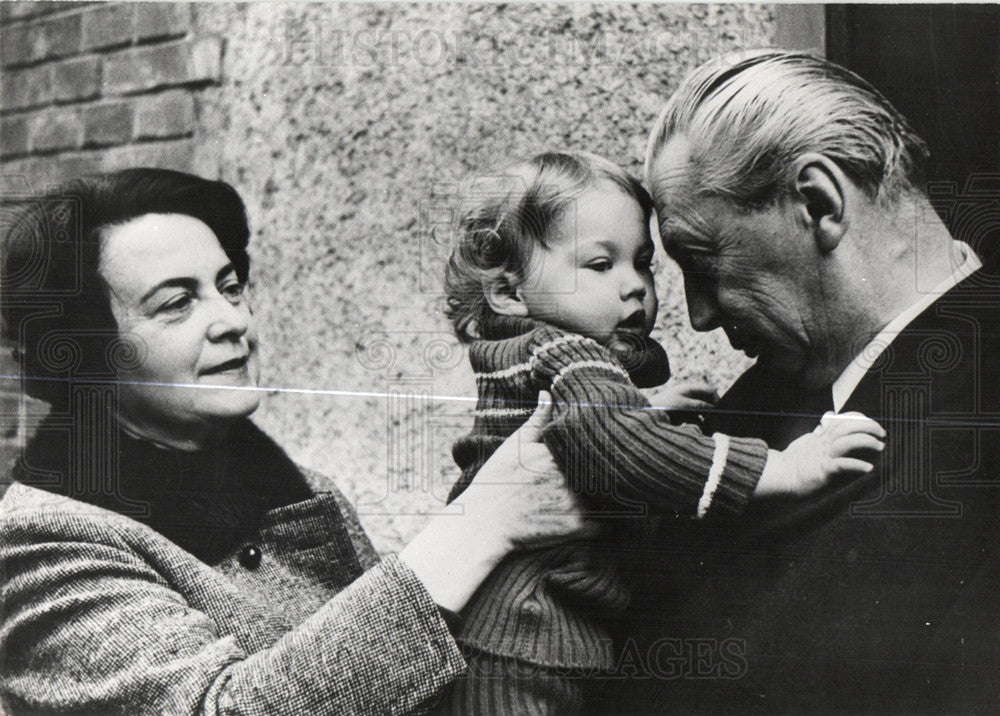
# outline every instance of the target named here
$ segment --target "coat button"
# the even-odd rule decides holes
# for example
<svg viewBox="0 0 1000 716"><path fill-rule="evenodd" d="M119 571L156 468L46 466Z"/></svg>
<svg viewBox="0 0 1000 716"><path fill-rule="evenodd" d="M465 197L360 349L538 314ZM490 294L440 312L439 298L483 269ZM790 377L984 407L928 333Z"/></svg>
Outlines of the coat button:
<svg viewBox="0 0 1000 716"><path fill-rule="evenodd" d="M238 561L244 568L252 570L256 569L260 564L262 557L262 553L259 547L255 545L248 545L243 547L238 556Z"/></svg>

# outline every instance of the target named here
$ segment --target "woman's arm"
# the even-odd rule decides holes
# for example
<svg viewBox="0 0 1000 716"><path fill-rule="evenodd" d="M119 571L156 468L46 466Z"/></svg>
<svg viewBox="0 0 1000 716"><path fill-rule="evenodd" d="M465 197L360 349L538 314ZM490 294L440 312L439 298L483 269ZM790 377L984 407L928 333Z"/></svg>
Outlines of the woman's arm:
<svg viewBox="0 0 1000 716"><path fill-rule="evenodd" d="M2 526L3 612L0 630L0 692L10 713L35 712L217 714L406 713L426 702L465 669L463 662L432 599L412 571L393 556L377 564L270 647L252 653L233 635L223 635L210 616L179 594L103 516L49 515L43 520L16 514L6 517ZM218 590L206 590L207 598L225 599ZM232 608L241 608L235 593Z"/></svg>
<svg viewBox="0 0 1000 716"><path fill-rule="evenodd" d="M563 500L567 494L550 460L518 458L545 448L519 433L484 473L492 484L475 484L464 501L467 514L436 518L399 557L388 556L266 649L251 651L231 635L225 637L203 608L189 602L144 558L142 549L103 514L76 515L41 510L8 512L0 517L0 564L3 587L0 621L0 692L7 712L63 710L90 713L262 714L407 713L427 707L446 685L464 671L464 663L437 607L460 608L494 563L525 538L564 536L580 527L578 513L538 516L537 503Z"/></svg>
<svg viewBox="0 0 1000 716"><path fill-rule="evenodd" d="M537 547L545 542L571 535L581 536L585 528L581 515L548 448L540 440L550 417L552 405L547 402L538 408L525 424L505 441L481 468L472 484L450 505L445 513L434 518L400 554L400 559L412 568L439 605L458 613L479 585L504 556L516 549L527 546Z"/></svg>

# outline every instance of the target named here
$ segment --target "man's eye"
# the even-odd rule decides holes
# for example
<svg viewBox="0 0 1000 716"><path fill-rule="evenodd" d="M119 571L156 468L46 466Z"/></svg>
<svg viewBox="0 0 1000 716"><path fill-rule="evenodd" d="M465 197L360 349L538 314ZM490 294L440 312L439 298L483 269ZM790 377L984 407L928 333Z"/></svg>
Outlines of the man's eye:
<svg viewBox="0 0 1000 716"><path fill-rule="evenodd" d="M694 272L701 273L711 273L714 265L711 255L703 253L690 253L685 256L684 267Z"/></svg>
<svg viewBox="0 0 1000 716"><path fill-rule="evenodd" d="M612 267L612 262L607 259L598 259L589 262L586 264L586 268L594 271L601 272L609 271Z"/></svg>

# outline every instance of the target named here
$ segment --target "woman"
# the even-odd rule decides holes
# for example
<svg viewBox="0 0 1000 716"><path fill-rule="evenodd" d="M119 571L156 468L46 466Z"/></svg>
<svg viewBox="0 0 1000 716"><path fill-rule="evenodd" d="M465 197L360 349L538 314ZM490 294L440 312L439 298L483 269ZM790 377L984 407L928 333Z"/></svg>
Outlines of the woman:
<svg viewBox="0 0 1000 716"><path fill-rule="evenodd" d="M0 502L0 702L9 712L156 713L402 713L426 708L465 667L447 625L500 558L522 543L577 534L582 526L576 510L540 514L538 502L556 504L568 499L544 446L532 443L543 415L486 464L482 478L444 515L434 518L400 554L380 561L344 497L295 464L246 418L257 408L257 334L245 289L249 267L245 208L232 186L175 172L137 168L81 181L24 208L4 244L3 312L5 336L17 342L28 392L53 406L12 472L13 481Z"/></svg>

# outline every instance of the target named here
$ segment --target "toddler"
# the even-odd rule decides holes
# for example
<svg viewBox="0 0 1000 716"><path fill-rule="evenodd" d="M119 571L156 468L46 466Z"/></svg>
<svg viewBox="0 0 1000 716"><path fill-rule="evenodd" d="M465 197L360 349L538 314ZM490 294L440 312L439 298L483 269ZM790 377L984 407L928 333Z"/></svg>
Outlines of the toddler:
<svg viewBox="0 0 1000 716"><path fill-rule="evenodd" d="M458 635L471 669L438 708L447 713L575 713L583 708L583 679L611 671L614 664L610 636L601 621L628 605L628 579L612 555L643 539L645 513L714 521L737 518L751 499L770 495L801 496L819 489L835 476L869 471L873 466L846 454L855 449L881 450L884 431L868 418L828 421L781 452L770 450L763 441L702 433L695 425L674 425L665 411L653 409L637 388L658 386L670 376L666 354L649 336L658 310L651 267L654 250L649 231L652 201L638 181L605 159L585 153L546 153L486 183L473 184L468 204L460 216L458 241L446 270L448 315L460 340L469 344L479 395L472 432L457 442L452 453L463 472L451 495L452 500L469 484L484 461L537 407L540 390L552 393L552 419L542 435L570 485L591 513L602 516L600 534L589 547L564 545L510 555L481 586L464 611Z"/></svg>

